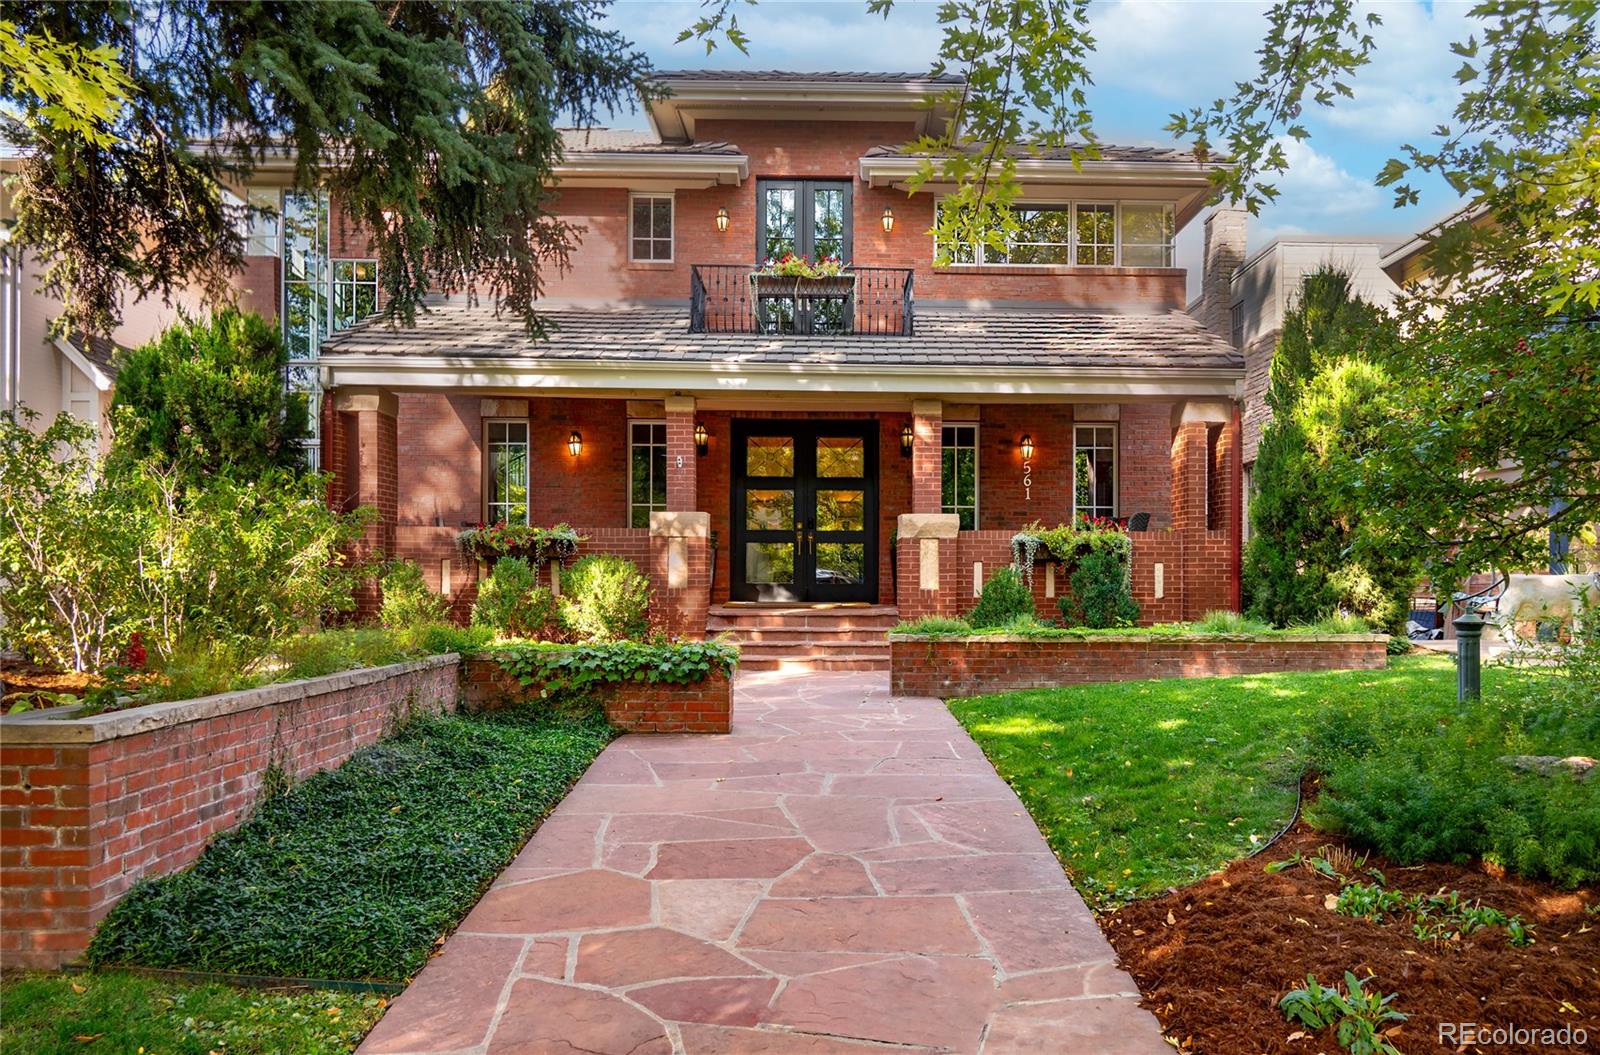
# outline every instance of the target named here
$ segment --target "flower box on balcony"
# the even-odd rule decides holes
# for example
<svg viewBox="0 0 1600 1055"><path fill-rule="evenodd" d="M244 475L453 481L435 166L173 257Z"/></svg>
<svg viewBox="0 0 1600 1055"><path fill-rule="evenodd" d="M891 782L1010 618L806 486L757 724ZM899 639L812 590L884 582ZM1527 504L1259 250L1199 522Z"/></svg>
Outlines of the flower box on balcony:
<svg viewBox="0 0 1600 1055"><path fill-rule="evenodd" d="M848 297L854 293L856 278L852 273L814 277L755 272L749 277L757 298L784 297L809 298L835 298Z"/></svg>

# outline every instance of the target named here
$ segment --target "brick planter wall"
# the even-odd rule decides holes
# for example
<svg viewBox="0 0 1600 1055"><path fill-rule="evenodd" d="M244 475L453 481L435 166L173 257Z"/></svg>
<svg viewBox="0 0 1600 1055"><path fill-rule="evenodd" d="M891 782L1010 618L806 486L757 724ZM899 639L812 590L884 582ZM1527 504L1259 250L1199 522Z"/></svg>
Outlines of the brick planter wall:
<svg viewBox="0 0 1600 1055"><path fill-rule="evenodd" d="M632 732L693 733L728 733L731 725L731 686L727 676L716 674L698 683L667 683L621 682L602 688L600 695L608 721L616 728ZM469 709L490 709L539 700L539 686L525 686L491 657L477 656L463 660L463 705Z"/></svg>
<svg viewBox="0 0 1600 1055"><path fill-rule="evenodd" d="M958 697L1005 691L1089 683L1177 677L1202 677L1300 671L1385 668L1387 636L1371 634L1184 638L1147 634L1085 639L1043 639L1001 635L939 638L891 634L891 688L896 696Z"/></svg>
<svg viewBox="0 0 1600 1055"><path fill-rule="evenodd" d="M269 768L277 766L296 779L339 764L360 748L374 742L406 713L452 711L458 699L457 655L445 656L82 718L69 717L76 708L56 708L0 718L0 959L8 966L55 968L84 951L95 926L136 879L173 872L193 862L210 837L245 820Z"/></svg>

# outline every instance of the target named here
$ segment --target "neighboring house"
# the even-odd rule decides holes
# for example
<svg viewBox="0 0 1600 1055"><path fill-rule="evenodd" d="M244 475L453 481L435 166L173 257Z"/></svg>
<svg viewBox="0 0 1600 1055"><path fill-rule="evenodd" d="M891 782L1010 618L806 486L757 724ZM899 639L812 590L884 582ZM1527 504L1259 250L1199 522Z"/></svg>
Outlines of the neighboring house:
<svg viewBox="0 0 1600 1055"><path fill-rule="evenodd" d="M926 95L958 81L908 74L683 71L661 75L672 94L646 103L650 131L569 131L553 211L585 229L568 273L548 276L541 311L554 326L548 341L529 340L521 320L461 297L436 297L413 329L352 322L377 307L377 265L327 200L288 191L289 162L236 192L276 213L252 225L247 302L282 317L300 385L320 392L318 449L337 503L378 508L370 541L387 554L419 561L428 581L466 613L483 570L461 556L455 534L481 522L571 523L587 538L582 551L626 554L651 575L658 626L684 634L748 629L749 613L729 602L880 606L807 608L776 633L819 663L846 666L885 663L882 636L852 634L852 627L969 610L984 579L1011 559L1010 536L1029 522L1146 514L1152 530L1134 534L1134 589L1148 622L1236 607L1241 519L1240 403L1245 359L1229 342L1230 273L1243 261L1243 214L1217 209L1207 220L1206 270L1196 314L1184 312L1185 271L1173 265L1172 236L1197 218L1211 191L1207 166L1185 151L1110 147L1080 167L1052 150L1019 159L1021 233L1007 252L952 246L953 264L936 268L932 228L943 185L906 190L918 164L901 147L949 115L927 109ZM759 262L787 252L849 261L845 278L798 283L757 276ZM1034 576L1040 612L1054 615L1056 568Z"/></svg>
<svg viewBox="0 0 1600 1055"><path fill-rule="evenodd" d="M1246 497L1251 494L1253 467L1262 433L1272 414L1265 401L1273 356L1282 330L1283 318L1293 305L1305 277L1324 268L1335 268L1351 276L1351 291L1370 303L1387 307L1400 289L1380 264L1393 239L1382 240L1368 236L1295 235L1279 237L1249 256L1232 276L1229 326L1230 340L1244 355L1246 375L1243 414L1243 458Z"/></svg>

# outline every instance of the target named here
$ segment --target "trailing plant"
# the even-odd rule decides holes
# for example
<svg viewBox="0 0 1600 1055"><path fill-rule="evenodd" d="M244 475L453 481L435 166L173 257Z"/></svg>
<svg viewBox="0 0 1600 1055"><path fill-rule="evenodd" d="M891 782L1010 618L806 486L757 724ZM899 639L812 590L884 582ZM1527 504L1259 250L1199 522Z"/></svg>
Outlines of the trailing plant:
<svg viewBox="0 0 1600 1055"><path fill-rule="evenodd" d="M490 629L501 636L542 640L559 638L561 634L558 605L551 591L539 586L535 570L523 558L503 556L494 562L490 576L481 582L471 615L472 626Z"/></svg>
<svg viewBox="0 0 1600 1055"><path fill-rule="evenodd" d="M574 556L580 543L587 540L566 523L547 528L501 522L491 525L480 525L457 533L457 545L468 558L491 563L502 556L519 557L537 568L550 561L563 562Z"/></svg>
<svg viewBox="0 0 1600 1055"><path fill-rule="evenodd" d="M1013 536L1011 542L1013 563L1031 588L1034 565L1041 550L1065 567L1069 574L1079 560L1092 553L1108 551L1114 554L1124 570L1125 577L1131 585L1132 540L1124 528L1111 518L1093 518L1080 514L1075 524L1047 528L1037 521L1028 524Z"/></svg>
<svg viewBox="0 0 1600 1055"><path fill-rule="evenodd" d="M1349 971L1345 971L1343 989L1322 987L1313 975L1307 974L1307 987L1290 991L1280 1001L1279 1006L1286 1018L1316 1031L1333 1026L1337 1041L1351 1055L1402 1055L1385 1037L1384 1024L1404 1022L1409 1016L1389 1007L1397 994L1384 995L1378 990L1364 991L1362 981Z"/></svg>
<svg viewBox="0 0 1600 1055"><path fill-rule="evenodd" d="M1034 603L1031 591L1014 568L1003 567L996 570L983 586L978 604L966 618L973 628L1001 627L1011 623L1021 616L1033 617Z"/></svg>
<svg viewBox="0 0 1600 1055"><path fill-rule="evenodd" d="M431 590L426 584L420 567L415 561L395 561L381 579L382 600L380 610L380 623L391 631L414 628L445 622L451 605L447 599Z"/></svg>
<svg viewBox="0 0 1600 1055"><path fill-rule="evenodd" d="M1127 564L1110 548L1092 549L1079 558L1069 577L1070 593L1058 599L1058 606L1066 623L1098 628L1135 625L1141 610L1131 593Z"/></svg>
<svg viewBox="0 0 1600 1055"><path fill-rule="evenodd" d="M495 662L526 686L541 685L541 695L580 694L599 686L629 681L674 684L696 683L718 674L731 677L738 660L738 648L722 641L694 641L647 643L626 641L572 645L542 644L515 644L494 651Z"/></svg>
<svg viewBox="0 0 1600 1055"><path fill-rule="evenodd" d="M560 619L566 629L584 641L603 642L642 638L648 631L649 582L632 561L610 554L597 554L582 558L561 574L563 594L560 600Z"/></svg>
<svg viewBox="0 0 1600 1055"><path fill-rule="evenodd" d="M849 265L837 257L821 256L813 263L803 256L789 252L778 258L767 258L753 275L800 278L814 278L835 277L847 274Z"/></svg>

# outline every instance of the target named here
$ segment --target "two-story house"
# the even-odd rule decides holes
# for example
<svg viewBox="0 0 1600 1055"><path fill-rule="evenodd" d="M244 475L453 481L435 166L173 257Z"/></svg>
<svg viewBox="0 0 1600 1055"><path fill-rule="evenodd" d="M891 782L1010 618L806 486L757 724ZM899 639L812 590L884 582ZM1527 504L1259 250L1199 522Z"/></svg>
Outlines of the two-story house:
<svg viewBox="0 0 1600 1055"><path fill-rule="evenodd" d="M925 100L950 84L911 74L684 71L660 75L671 94L646 103L649 131L569 131L553 210L584 229L569 272L549 277L540 310L552 327L548 340L529 339L521 319L459 296L436 299L411 329L358 319L377 303L376 263L324 200L273 186L270 166L241 195L275 210L252 230L245 303L282 317L301 383L320 392L320 463L333 474L333 501L379 509L371 540L386 553L415 560L464 617L484 570L458 550L456 533L481 523L571 524L587 538L581 550L628 555L651 575L658 624L680 634L741 631L753 665L793 658L838 668L886 663L881 636L858 632L922 614L966 612L989 574L1011 561L1011 535L1033 520L1053 526L1081 515L1130 518L1135 531L1133 587L1148 622L1237 607L1241 507L1240 410L1244 358L1228 341L1229 277L1243 255L1239 214L1219 210L1199 312L1184 311L1186 274L1173 261L1173 236L1198 217L1210 193L1206 166L1186 151L1108 146L1082 166L1051 150L1020 158L1019 236L1005 250L953 245L941 267L931 231L945 186L907 187L919 163L903 145L948 118ZM795 281L763 274L762 262L789 253L847 262L838 278ZM1041 614L1052 615L1065 582L1046 566L1033 583Z"/></svg>

